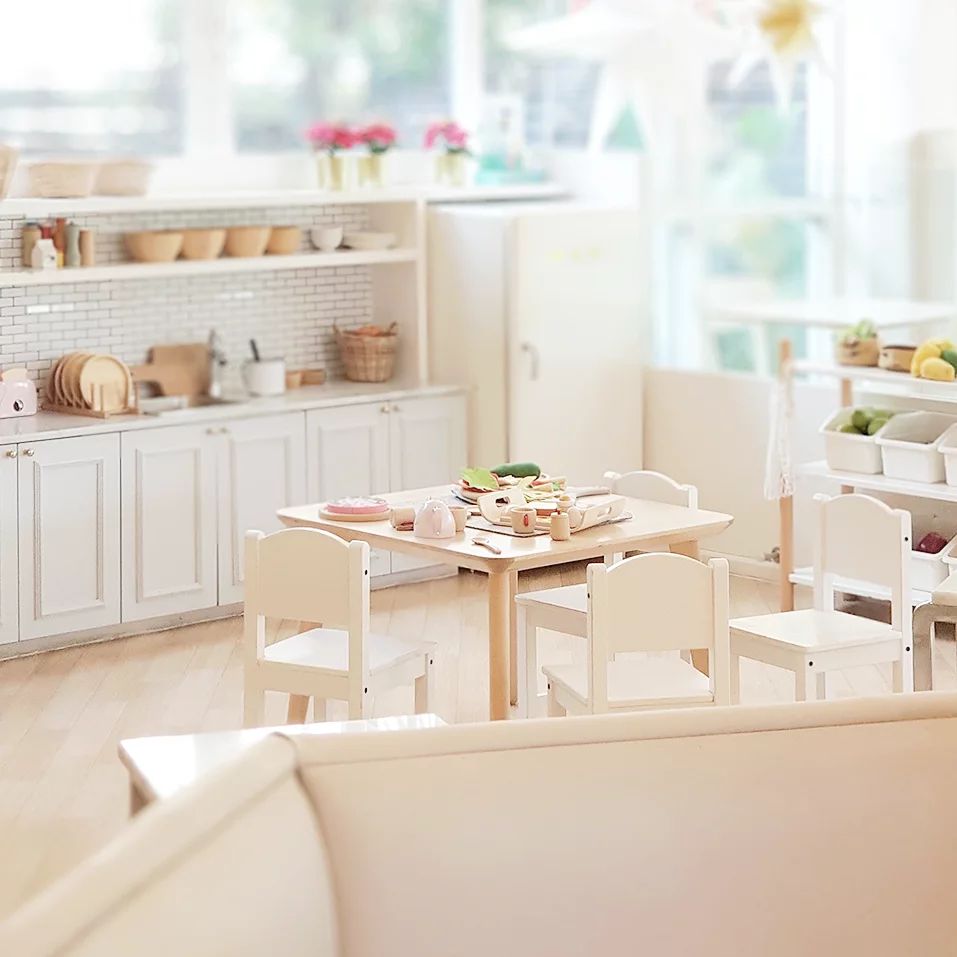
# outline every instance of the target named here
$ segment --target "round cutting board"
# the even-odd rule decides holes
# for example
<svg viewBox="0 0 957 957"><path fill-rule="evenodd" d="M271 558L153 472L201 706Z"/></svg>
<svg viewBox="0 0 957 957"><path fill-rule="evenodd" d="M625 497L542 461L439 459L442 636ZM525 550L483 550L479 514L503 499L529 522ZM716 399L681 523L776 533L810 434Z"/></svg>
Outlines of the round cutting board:
<svg viewBox="0 0 957 957"><path fill-rule="evenodd" d="M96 355L87 359L80 368L78 380L80 394L85 405L89 408L105 412L117 412L126 408L130 387L130 373L125 363L111 355Z"/></svg>
<svg viewBox="0 0 957 957"><path fill-rule="evenodd" d="M59 368L62 364L65 357L55 360L48 373L46 391L46 398L48 403L54 405L62 404L57 388L57 376Z"/></svg>
<svg viewBox="0 0 957 957"><path fill-rule="evenodd" d="M369 522L386 520L390 517L391 509L383 499L363 497L353 497L325 503L319 506L320 516L328 520L348 522Z"/></svg>
<svg viewBox="0 0 957 957"><path fill-rule="evenodd" d="M62 362L59 370L60 374L58 390L65 404L77 408L82 408L84 404L79 386L79 377L83 364L94 354L86 352L76 352L71 354Z"/></svg>

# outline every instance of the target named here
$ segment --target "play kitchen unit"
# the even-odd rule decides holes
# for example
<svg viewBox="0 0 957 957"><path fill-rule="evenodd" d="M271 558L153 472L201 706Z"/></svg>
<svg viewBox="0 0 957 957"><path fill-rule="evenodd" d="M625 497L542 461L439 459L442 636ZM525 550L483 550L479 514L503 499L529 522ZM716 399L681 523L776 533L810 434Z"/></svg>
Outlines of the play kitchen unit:
<svg viewBox="0 0 957 957"><path fill-rule="evenodd" d="M112 634L132 633L233 612L242 598L243 536L248 528L276 530L279 507L441 484L457 474L468 458L464 389L428 384L425 314L424 199L419 192L379 191L330 197L313 192L182 199L136 197L78 200L7 200L0 207L0 248L0 364L6 371L0 393L36 383L43 408L33 416L25 408L0 419L0 655L6 656ZM298 246L273 253L196 258L132 261L127 235L260 225L295 225ZM95 235L95 266L25 269L20 234L28 224L62 217ZM373 551L372 574L379 585L435 573L434 562L385 551ZM339 249L339 229L362 236L351 249ZM391 237L387 249L368 237L384 233Z"/></svg>

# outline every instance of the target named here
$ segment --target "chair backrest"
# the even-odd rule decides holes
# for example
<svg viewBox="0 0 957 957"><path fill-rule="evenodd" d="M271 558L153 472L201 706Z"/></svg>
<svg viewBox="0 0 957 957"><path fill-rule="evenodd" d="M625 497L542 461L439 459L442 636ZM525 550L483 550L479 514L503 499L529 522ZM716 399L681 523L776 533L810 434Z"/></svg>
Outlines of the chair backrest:
<svg viewBox="0 0 957 957"><path fill-rule="evenodd" d="M316 624L349 632L349 669L361 681L365 639L369 629L370 556L368 543L347 542L329 533L316 529L292 528L265 535L259 531L247 531L246 538L244 606L247 656L262 659L265 648L265 618L276 618Z"/></svg>
<svg viewBox="0 0 957 957"><path fill-rule="evenodd" d="M630 497L694 508L698 508L698 491L695 486L679 484L669 477L656 471L644 470L621 474L613 471L605 472L604 477L613 493Z"/></svg>
<svg viewBox="0 0 957 957"><path fill-rule="evenodd" d="M593 564L588 567L588 620L589 666L588 697L595 711L607 710L607 662L618 653L628 652L680 651L706 649L710 652L711 687L717 704L730 702L729 586L728 562L718 557L705 564L688 557L669 553L649 553L629 558L612 566Z"/></svg>
<svg viewBox="0 0 957 957"><path fill-rule="evenodd" d="M814 573L815 608L830 611L834 606L835 578L849 579L889 589L892 609L892 625L909 633L911 621L910 606L911 517L908 511L892 508L875 498L858 494L846 494L833 497L816 495L817 527Z"/></svg>

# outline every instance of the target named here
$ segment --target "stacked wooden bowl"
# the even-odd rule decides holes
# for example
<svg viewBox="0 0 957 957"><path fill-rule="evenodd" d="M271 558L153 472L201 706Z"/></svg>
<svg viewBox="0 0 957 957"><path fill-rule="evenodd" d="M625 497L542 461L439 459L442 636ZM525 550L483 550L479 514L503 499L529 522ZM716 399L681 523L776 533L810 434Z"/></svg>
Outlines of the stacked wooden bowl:
<svg viewBox="0 0 957 957"><path fill-rule="evenodd" d="M112 355L86 352L74 352L65 355L54 364L47 381L46 408L57 411L103 417L135 411L135 393L130 370L123 361Z"/></svg>

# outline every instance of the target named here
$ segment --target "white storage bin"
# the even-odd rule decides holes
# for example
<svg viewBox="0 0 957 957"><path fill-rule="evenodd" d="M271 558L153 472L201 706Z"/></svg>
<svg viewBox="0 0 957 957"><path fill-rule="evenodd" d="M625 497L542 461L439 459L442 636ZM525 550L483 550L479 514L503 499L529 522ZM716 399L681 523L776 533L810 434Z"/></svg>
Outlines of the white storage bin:
<svg viewBox="0 0 957 957"><path fill-rule="evenodd" d="M854 408L848 407L840 409L821 425L819 432L824 436L826 461L830 469L868 474L880 474L883 470L881 451L876 442L876 436L883 432L883 428L872 436L839 432L840 427L850 423Z"/></svg>
<svg viewBox="0 0 957 957"><path fill-rule="evenodd" d="M951 486L957 486L957 424L948 429L942 437L939 443L939 451L944 459L946 483ZM956 556L953 563L957 564Z"/></svg>
<svg viewBox="0 0 957 957"><path fill-rule="evenodd" d="M917 551L912 551L911 571L911 587L932 592L954 571L954 566L957 562L957 547L957 537L952 537L942 550L936 554L929 554ZM913 534L913 544L916 546L929 529Z"/></svg>
<svg viewBox="0 0 957 957"><path fill-rule="evenodd" d="M884 474L892 478L932 484L942 482L946 476L944 458L939 451L939 445L944 434L952 425L957 424L957 418L941 413L921 411L896 414L875 439L881 450Z"/></svg>

